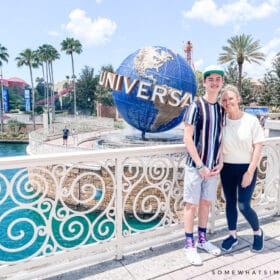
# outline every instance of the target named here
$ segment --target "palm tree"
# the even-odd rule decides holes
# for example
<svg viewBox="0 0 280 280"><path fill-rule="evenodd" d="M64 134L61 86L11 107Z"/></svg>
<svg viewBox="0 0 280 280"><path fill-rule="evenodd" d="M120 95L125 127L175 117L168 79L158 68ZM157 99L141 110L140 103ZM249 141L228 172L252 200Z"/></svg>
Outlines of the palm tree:
<svg viewBox="0 0 280 280"><path fill-rule="evenodd" d="M259 41L260 40L254 41L251 35L241 34L243 35L238 35L234 36L227 40L229 46L222 47L224 52L220 54L218 61L223 64L224 63L235 61L238 66L238 88L241 93L241 86L243 67L244 62L246 61L250 63L255 63L260 64L260 60L264 61L264 54L259 51L261 47Z"/></svg>
<svg viewBox="0 0 280 280"><path fill-rule="evenodd" d="M48 60L50 68L50 80L52 88L52 93L51 100L52 108L53 120L55 116L55 108L54 91L54 78L53 63L56 59L60 59L60 55L58 51L51 45L47 45L48 51Z"/></svg>
<svg viewBox="0 0 280 280"><path fill-rule="evenodd" d="M46 56L44 50L42 46L41 46L36 50L36 54L38 61L39 61L38 66L40 66L42 70L42 82L44 86L44 106L47 107L48 97L48 91L46 78L45 73L44 63L46 60Z"/></svg>
<svg viewBox="0 0 280 280"><path fill-rule="evenodd" d="M9 55L7 51L7 48L3 46L0 43L0 59L1 77L1 94L0 109L1 127L1 134L3 131L3 116L4 110L3 93L3 85L2 81L3 77L2 72L2 68L3 62L8 62L8 59Z"/></svg>
<svg viewBox="0 0 280 280"><path fill-rule="evenodd" d="M4 62L8 62L8 59L9 55L7 51L7 48L3 46L0 44L0 67L2 67L3 63Z"/></svg>
<svg viewBox="0 0 280 280"><path fill-rule="evenodd" d="M37 53L40 63L41 61L43 75L44 79L46 78L45 88L45 92L47 104L47 108L49 109L49 88L51 91L51 101L53 120L55 115L54 106L54 88L53 67L53 61L60 58L60 56L58 52L52 45L44 44L38 48ZM50 84L50 89L49 87Z"/></svg>
<svg viewBox="0 0 280 280"><path fill-rule="evenodd" d="M66 52L66 54L70 54L71 58L72 68L73 89L74 99L74 114L76 117L76 92L75 79L76 79L74 67L74 61L73 54L75 53L80 54L82 51L82 47L81 43L73 38L67 38L61 42L61 50Z"/></svg>
<svg viewBox="0 0 280 280"><path fill-rule="evenodd" d="M17 66L20 67L24 65L28 66L29 68L30 76L31 80L32 92L32 114L33 126L33 130L37 129L36 128L35 123L35 93L34 88L33 77L32 68L38 68L39 63L36 51L32 51L31 49L25 49L24 51L20 53L18 57L14 58L17 62Z"/></svg>

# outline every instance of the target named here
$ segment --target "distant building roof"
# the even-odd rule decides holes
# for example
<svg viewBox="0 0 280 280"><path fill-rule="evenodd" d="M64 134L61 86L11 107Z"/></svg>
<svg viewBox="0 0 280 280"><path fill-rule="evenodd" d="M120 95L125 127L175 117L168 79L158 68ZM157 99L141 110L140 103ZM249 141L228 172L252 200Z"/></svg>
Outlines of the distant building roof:
<svg viewBox="0 0 280 280"><path fill-rule="evenodd" d="M24 81L24 80L17 77L11 77L13 78L5 79L0 79L0 81L3 85L7 87L12 86L27 87L30 85Z"/></svg>
<svg viewBox="0 0 280 280"><path fill-rule="evenodd" d="M23 79L16 77L12 77L7 80L9 84L9 86L11 86L16 85L22 87L26 87L30 85L23 80Z"/></svg>

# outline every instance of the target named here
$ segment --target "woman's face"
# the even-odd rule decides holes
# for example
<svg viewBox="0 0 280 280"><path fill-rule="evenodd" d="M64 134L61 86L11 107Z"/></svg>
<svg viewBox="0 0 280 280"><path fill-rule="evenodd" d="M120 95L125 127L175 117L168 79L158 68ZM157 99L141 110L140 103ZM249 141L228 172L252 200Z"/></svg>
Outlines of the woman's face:
<svg viewBox="0 0 280 280"><path fill-rule="evenodd" d="M239 110L240 97L236 95L236 93L230 90L226 90L228 91L223 92L222 97L222 105L226 112L229 113L235 112Z"/></svg>

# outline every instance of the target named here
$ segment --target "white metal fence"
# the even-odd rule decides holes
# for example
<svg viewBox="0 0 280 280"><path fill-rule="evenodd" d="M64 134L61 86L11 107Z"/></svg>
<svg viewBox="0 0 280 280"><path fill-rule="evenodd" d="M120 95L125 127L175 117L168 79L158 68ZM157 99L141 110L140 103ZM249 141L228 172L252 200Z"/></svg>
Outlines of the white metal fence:
<svg viewBox="0 0 280 280"><path fill-rule="evenodd" d="M119 258L130 252L172 241L183 237L181 214L183 207L182 197L185 159L185 146L181 145L174 145L94 151L85 151L4 158L0 159L0 279L20 279L25 279L87 265L107 259ZM258 179L253 202L260 214L280 214L280 138L269 138L264 143L263 156L258 169ZM224 203L222 193L211 211L209 225L212 232L217 225L224 225Z"/></svg>

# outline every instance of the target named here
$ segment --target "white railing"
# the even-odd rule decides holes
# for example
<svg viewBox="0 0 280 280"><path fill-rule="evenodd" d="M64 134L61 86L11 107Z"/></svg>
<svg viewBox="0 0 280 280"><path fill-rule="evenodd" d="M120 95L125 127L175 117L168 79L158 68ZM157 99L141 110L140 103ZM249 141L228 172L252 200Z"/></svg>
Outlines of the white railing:
<svg viewBox="0 0 280 280"><path fill-rule="evenodd" d="M9 279L28 279L87 265L107 259L119 258L130 252L182 238L183 234L181 218L183 206L182 198L185 155L185 146L181 145L174 145L94 151L85 151L43 155L0 158L0 275L9 277ZM280 137L265 140L262 159L259 166L258 180L253 202L258 212L263 215L280 213ZM224 219L223 194L220 194L216 204L212 209L210 220L210 230L214 231L217 226L225 226Z"/></svg>

